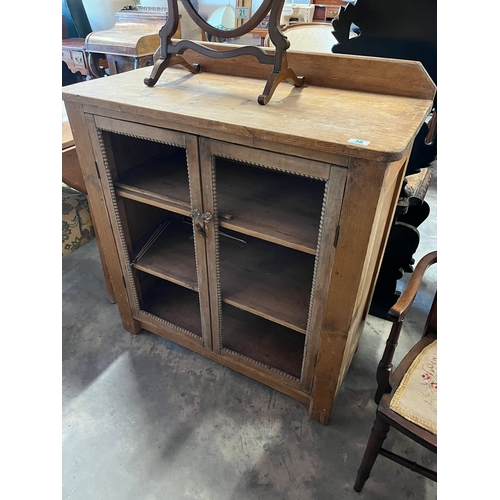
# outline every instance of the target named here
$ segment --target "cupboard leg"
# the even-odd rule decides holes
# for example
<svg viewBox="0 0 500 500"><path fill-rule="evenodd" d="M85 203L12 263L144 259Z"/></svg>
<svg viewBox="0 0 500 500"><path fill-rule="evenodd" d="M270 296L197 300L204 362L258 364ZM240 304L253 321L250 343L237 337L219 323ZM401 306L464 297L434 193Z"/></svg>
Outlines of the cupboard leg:
<svg viewBox="0 0 500 500"><path fill-rule="evenodd" d="M132 319L132 320L127 319L122 317L122 324L125 329L130 333L134 334L135 335L139 333L142 329L137 321Z"/></svg>
<svg viewBox="0 0 500 500"><path fill-rule="evenodd" d="M309 409L308 413L310 418L315 421L326 426L330 424L333 407L333 399L329 401L324 399L322 403L320 403L313 397L311 397Z"/></svg>

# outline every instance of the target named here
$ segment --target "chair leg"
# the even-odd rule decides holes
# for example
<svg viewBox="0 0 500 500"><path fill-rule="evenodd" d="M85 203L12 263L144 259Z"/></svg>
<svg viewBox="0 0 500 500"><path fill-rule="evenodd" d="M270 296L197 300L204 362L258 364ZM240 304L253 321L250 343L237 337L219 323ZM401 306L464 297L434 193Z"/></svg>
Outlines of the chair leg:
<svg viewBox="0 0 500 500"><path fill-rule="evenodd" d="M383 443L387 436L390 426L384 423L377 417L374 423L361 464L358 470L356 481L354 485L354 489L357 493L361 491L366 481L369 477L372 469Z"/></svg>

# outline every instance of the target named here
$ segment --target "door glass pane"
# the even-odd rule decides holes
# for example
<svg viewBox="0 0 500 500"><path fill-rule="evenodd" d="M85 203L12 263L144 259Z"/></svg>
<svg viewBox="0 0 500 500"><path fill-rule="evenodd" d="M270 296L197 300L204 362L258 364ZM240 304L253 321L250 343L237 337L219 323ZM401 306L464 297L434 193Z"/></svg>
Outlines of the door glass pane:
<svg viewBox="0 0 500 500"><path fill-rule="evenodd" d="M296 378L301 377L315 265L315 258L325 187L325 182L293 174L216 157L215 164L218 222L218 255L220 279L222 349L229 350L255 362L280 371Z"/></svg>
<svg viewBox="0 0 500 500"><path fill-rule="evenodd" d="M202 326L193 233L190 217L190 197L186 153L184 148L139 137L133 137L111 132L103 132L116 201L117 216L124 255L127 265L126 274L132 284L137 310L148 313L156 318L169 323L197 337L202 337Z"/></svg>

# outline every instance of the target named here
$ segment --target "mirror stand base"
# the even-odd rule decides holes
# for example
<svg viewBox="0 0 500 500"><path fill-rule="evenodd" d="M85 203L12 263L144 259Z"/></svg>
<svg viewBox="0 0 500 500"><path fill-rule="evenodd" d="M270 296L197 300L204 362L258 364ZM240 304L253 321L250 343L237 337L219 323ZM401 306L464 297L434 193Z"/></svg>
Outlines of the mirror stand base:
<svg viewBox="0 0 500 500"><path fill-rule="evenodd" d="M286 80L291 80L295 87L299 87L303 86L304 82L304 77L296 75L294 71L290 67L286 67L278 72L273 72L269 77L263 92L258 98L258 102L260 105L264 105L268 103L272 97L277 86L282 82Z"/></svg>
<svg viewBox="0 0 500 500"><path fill-rule="evenodd" d="M181 54L187 50L192 50L204 57L219 59L227 59L242 56L252 55L262 64L272 64L274 67L262 93L257 100L260 105L264 105L268 103L277 87L283 80L289 80L296 88L304 85L304 77L298 77L294 71L288 66L286 51L290 45L286 37L279 29L281 12L285 0L264 0L248 22L233 29L221 29L206 22L191 3L192 0L181 0L189 16L205 33L217 38L228 38L239 37L252 31L263 19L269 12L268 30L269 36L275 47L274 55L260 47L252 46L245 46L227 50L218 50L190 40L182 39L174 43L172 38L177 31L180 17L177 0L167 0L168 6L168 14L166 24L159 30L160 42L160 58L155 62L150 77L143 80L146 86L153 87L156 83L165 69L171 66L180 65L186 68L192 73L198 73L202 70L198 63L190 64Z"/></svg>
<svg viewBox="0 0 500 500"><path fill-rule="evenodd" d="M159 78L165 69L172 66L176 65L180 65L184 67L194 74L199 73L201 69L200 65L195 63L191 64L179 55L167 54L166 58L161 58L156 61L153 67L150 77L144 79L144 82L147 86L152 87L156 84Z"/></svg>
<svg viewBox="0 0 500 500"><path fill-rule="evenodd" d="M302 87L304 83L304 77L298 76L288 65L285 49L276 48L276 61L273 71L269 77L262 93L257 100L260 105L264 105L268 103L272 97L278 85L283 81L288 80L296 87ZM188 48L210 57L221 58L233 57L239 55L252 55L258 58L260 62L270 64L275 58L265 54L255 47L244 47L230 51L225 51L219 52L205 48L189 41L182 41L177 44L176 49L182 51ZM150 76L144 79L145 85L152 87L156 84L165 69L176 65L180 65L184 67L194 74L198 73L202 70L200 64L196 63L191 64L179 54L167 53L166 57L158 59L155 63ZM281 58L277 53L282 52ZM255 52L256 48L260 52Z"/></svg>

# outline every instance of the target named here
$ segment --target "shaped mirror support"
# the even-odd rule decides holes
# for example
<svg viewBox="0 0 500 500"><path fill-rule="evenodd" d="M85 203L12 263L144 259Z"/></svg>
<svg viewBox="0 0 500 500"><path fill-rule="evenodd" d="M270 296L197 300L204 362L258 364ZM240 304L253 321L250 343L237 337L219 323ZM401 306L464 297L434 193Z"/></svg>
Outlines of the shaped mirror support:
<svg viewBox="0 0 500 500"><path fill-rule="evenodd" d="M278 84L285 80L289 80L297 87L303 86L304 77L298 77L288 65L286 52L290 45L285 35L279 30L279 22L284 0L264 0L252 15L251 8L251 0L235 0L236 10L232 12L233 8L228 9L226 4L216 7L206 21L200 14L199 6L190 0L181 0L187 12L193 21L204 31L217 39L239 37L248 33L258 25L269 12L268 34L270 39L276 48L274 54L268 54L262 47L252 46L245 46L225 51L219 51L211 49L199 43L189 40L180 40L176 44L172 44L172 37L178 28L179 20L179 14L177 0L167 0L168 10L168 16L166 24L160 29L160 55L153 67L150 77L145 79L144 83L151 87L155 85L164 70L170 66L181 65L193 73L198 73L201 69L199 64L191 64L181 55L189 49L208 57L219 58L232 58L244 55L252 55L262 64L273 65L273 69L262 93L258 98L258 103L264 105L269 102Z"/></svg>

